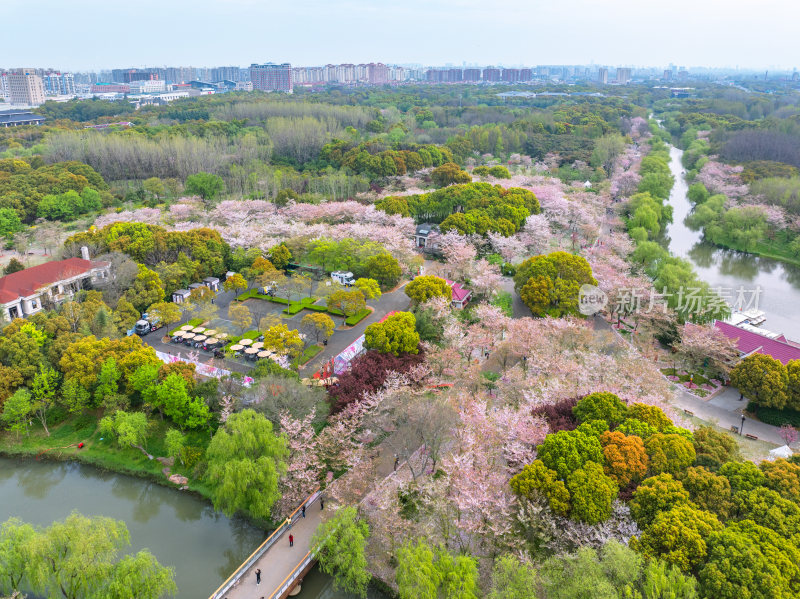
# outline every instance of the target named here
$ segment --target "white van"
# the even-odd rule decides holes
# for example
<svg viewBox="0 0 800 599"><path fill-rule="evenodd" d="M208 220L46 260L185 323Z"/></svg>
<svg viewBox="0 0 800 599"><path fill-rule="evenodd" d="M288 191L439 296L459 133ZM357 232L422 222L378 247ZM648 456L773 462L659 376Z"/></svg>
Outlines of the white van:
<svg viewBox="0 0 800 599"><path fill-rule="evenodd" d="M336 282L342 285L349 287L354 285L355 281L354 277L352 272L346 271L336 271L331 273L331 279Z"/></svg>

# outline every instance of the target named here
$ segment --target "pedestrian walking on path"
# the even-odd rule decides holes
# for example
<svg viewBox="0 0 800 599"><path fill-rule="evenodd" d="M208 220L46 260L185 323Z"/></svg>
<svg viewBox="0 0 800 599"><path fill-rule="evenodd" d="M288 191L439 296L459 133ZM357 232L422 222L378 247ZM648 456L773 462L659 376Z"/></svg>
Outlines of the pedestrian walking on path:
<svg viewBox="0 0 800 599"><path fill-rule="evenodd" d="M256 584L259 585L260 585L261 581L261 570L259 569L257 569L255 573L256 577Z"/></svg>
<svg viewBox="0 0 800 599"><path fill-rule="evenodd" d="M320 498L320 509L323 510L324 510L324 499Z"/></svg>
<svg viewBox="0 0 800 599"><path fill-rule="evenodd" d="M302 516L304 519L306 516L306 508L304 503L301 510Z"/></svg>
<svg viewBox="0 0 800 599"><path fill-rule="evenodd" d="M293 535L290 534L289 537L289 543L290 547L293 547L294 538Z"/></svg>

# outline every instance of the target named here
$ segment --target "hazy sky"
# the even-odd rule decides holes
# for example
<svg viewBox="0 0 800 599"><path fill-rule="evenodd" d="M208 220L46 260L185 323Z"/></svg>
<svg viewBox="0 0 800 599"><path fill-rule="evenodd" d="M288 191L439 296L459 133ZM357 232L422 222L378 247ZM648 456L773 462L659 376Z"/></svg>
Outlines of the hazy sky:
<svg viewBox="0 0 800 599"><path fill-rule="evenodd" d="M141 66L189 66L248 65L253 62L290 62L296 65L375 61L432 65L471 63L490 64L559 64L692 65L769 68L800 66L800 45L797 40L800 2L794 0L227 0L0 0L0 67L50 67L72 70Z"/></svg>

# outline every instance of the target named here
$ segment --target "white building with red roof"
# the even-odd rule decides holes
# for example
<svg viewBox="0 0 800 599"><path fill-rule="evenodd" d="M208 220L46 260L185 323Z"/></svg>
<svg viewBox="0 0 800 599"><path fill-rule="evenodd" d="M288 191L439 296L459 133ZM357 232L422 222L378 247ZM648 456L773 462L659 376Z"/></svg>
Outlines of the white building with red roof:
<svg viewBox="0 0 800 599"><path fill-rule="evenodd" d="M77 258L70 258L65 260L49 262L0 277L0 305L3 317L7 320L29 316L43 310L43 303L56 305L71 298L76 293L91 284L109 277L110 262L94 261Z"/></svg>

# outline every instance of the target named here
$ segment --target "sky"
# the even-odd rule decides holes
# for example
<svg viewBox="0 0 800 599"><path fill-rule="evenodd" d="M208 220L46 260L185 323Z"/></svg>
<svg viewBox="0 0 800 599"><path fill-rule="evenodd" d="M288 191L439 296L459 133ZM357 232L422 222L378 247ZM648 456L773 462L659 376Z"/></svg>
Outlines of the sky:
<svg viewBox="0 0 800 599"><path fill-rule="evenodd" d="M36 67L78 71L129 67L249 65L254 62L289 62L299 67L344 62L420 63L426 66L473 64L485 65L590 64L662 67L668 65L755 68L792 68L800 65L800 46L797 42L797 24L800 19L800 3L795 0L420 0L37 0L0 0L0 68Z"/></svg>

